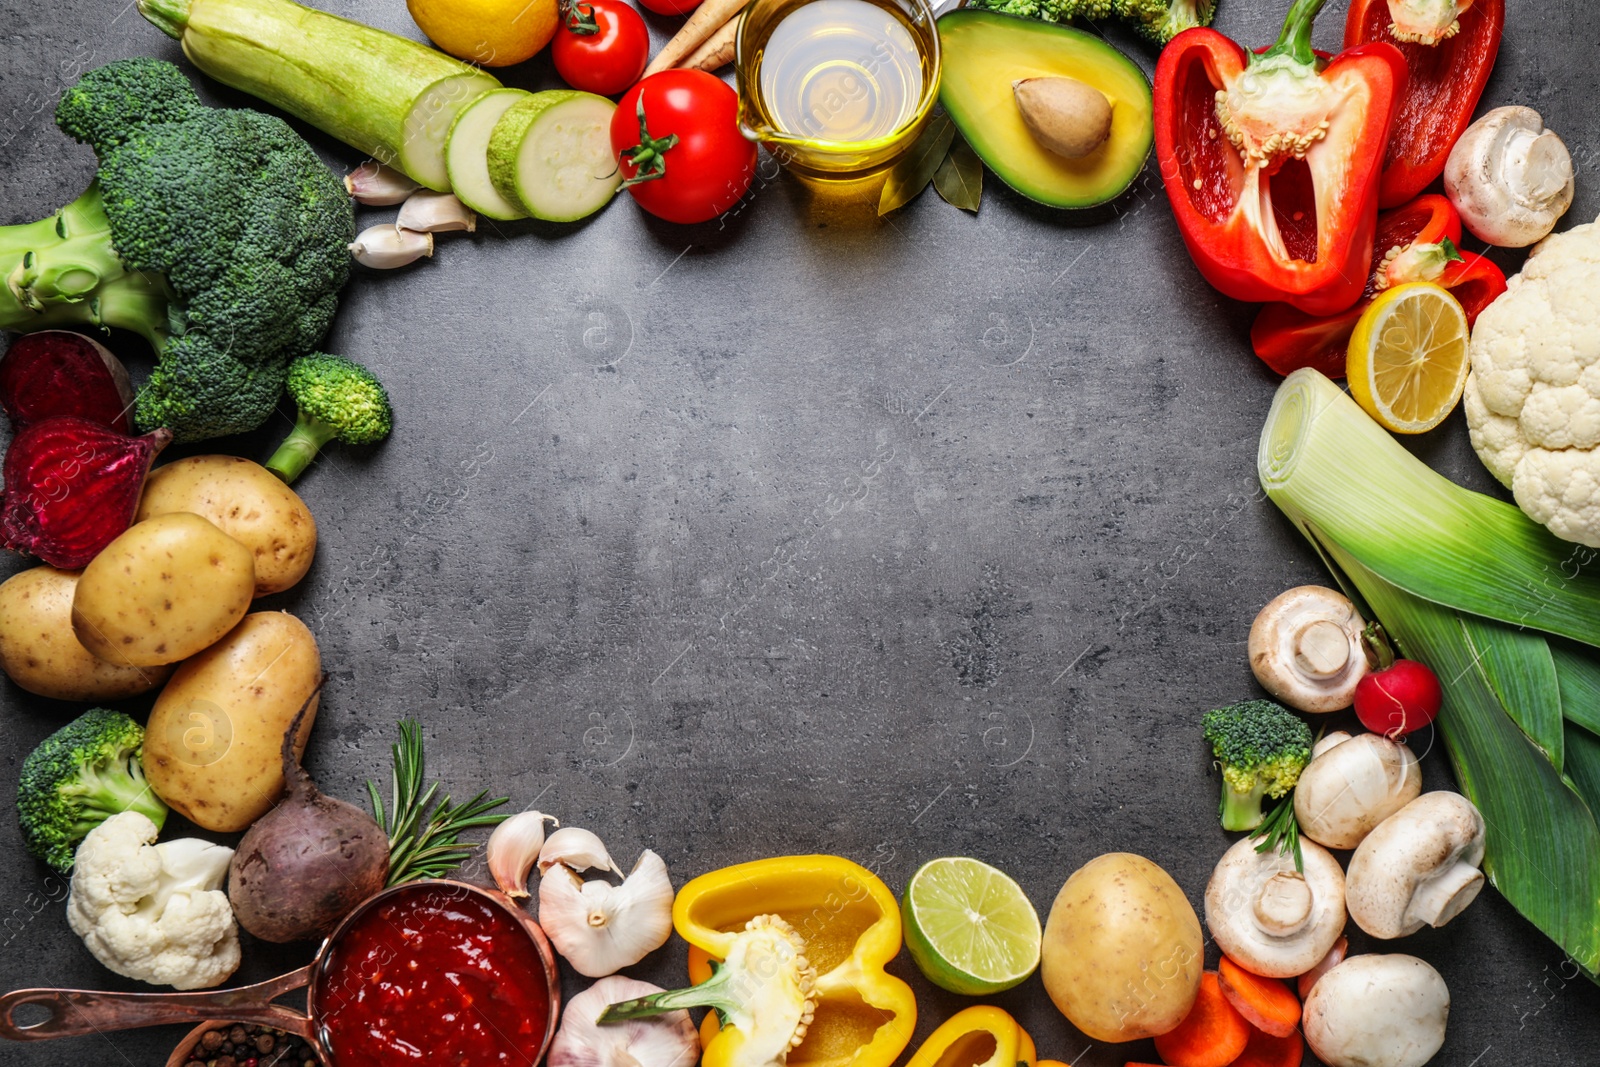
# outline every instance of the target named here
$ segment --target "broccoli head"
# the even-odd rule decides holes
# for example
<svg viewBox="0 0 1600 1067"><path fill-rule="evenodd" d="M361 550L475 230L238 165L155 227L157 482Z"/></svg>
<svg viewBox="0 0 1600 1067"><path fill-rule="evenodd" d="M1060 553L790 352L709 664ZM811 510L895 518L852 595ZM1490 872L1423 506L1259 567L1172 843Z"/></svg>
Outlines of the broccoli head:
<svg viewBox="0 0 1600 1067"><path fill-rule="evenodd" d="M160 828L169 810L146 782L140 761L144 731L135 721L120 712L99 708L89 711L46 738L24 760L19 781L17 808L26 848L63 873L72 867L77 844L94 828L113 815L132 810L145 815Z"/></svg>
<svg viewBox="0 0 1600 1067"><path fill-rule="evenodd" d="M970 0L966 7L1052 22L1064 22L1074 19L1098 20L1112 15L1115 0Z"/></svg>
<svg viewBox="0 0 1600 1067"><path fill-rule="evenodd" d="M324 445L333 440L355 445L376 444L391 433L393 418L388 393L376 377L360 364L340 356L317 353L295 359L288 369L287 388L299 407L296 426L265 465L287 483L296 479Z"/></svg>
<svg viewBox="0 0 1600 1067"><path fill-rule="evenodd" d="M0 327L22 331L75 326L127 328L144 336L158 352L157 368L136 399L135 420L144 431L164 426L181 442L255 429L275 409L289 361L313 349L329 327L351 266L347 246L354 236L353 204L341 184L285 121L255 111L207 108L175 66L155 59L121 60L87 73L60 99L55 120L64 132L93 146L100 163L95 182L81 197L44 221L0 228L0 272L9 282L0 295Z"/></svg>
<svg viewBox="0 0 1600 1067"><path fill-rule="evenodd" d="M1314 738L1308 725L1285 708L1269 700L1252 700L1207 712L1203 719L1204 738L1211 744L1224 780L1220 810L1222 826L1229 831L1255 830L1263 821L1262 802L1264 797L1280 798L1295 786L1311 755Z"/></svg>
<svg viewBox="0 0 1600 1067"><path fill-rule="evenodd" d="M1115 0L1115 15L1153 43L1163 46L1179 33L1198 26L1209 26L1215 17L1217 0Z"/></svg>

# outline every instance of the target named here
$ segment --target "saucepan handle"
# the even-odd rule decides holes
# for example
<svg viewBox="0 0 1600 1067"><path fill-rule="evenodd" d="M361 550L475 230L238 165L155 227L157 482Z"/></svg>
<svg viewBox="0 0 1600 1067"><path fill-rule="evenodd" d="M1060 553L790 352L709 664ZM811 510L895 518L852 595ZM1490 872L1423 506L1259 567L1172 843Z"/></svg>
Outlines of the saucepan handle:
<svg viewBox="0 0 1600 1067"><path fill-rule="evenodd" d="M217 1020L266 1025L313 1040L312 1021L303 1013L273 1002L277 997L308 984L309 966L275 979L236 989L186 993L120 993L62 989L23 989L0 996L0 1038L25 1041L50 1039L176 1023ZM48 1018L30 1025L20 1025L13 1016L22 1005L37 1005L49 1010Z"/></svg>

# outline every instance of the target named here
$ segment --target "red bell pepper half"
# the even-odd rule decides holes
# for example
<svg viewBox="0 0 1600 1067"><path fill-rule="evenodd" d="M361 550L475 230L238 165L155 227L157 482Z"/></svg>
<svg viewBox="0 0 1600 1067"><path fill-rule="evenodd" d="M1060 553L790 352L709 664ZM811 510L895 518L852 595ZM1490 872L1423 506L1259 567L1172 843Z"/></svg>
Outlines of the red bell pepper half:
<svg viewBox="0 0 1600 1067"><path fill-rule="evenodd" d="M1386 153L1380 189L1380 208L1391 208L1411 200L1442 174L1451 150L1470 123L1499 51L1505 20L1505 0L1352 0L1347 19L1345 47L1385 41L1401 49L1410 72Z"/></svg>
<svg viewBox="0 0 1600 1067"><path fill-rule="evenodd" d="M1331 314L1349 308L1361 295L1372 253L1381 160L1405 75L1404 59L1394 46L1380 42L1348 50L1324 64L1311 48L1311 25L1326 0L1295 0L1276 45L1255 56L1212 29L1193 28L1175 37L1161 54L1154 81L1155 137L1162 174L1180 232L1200 272L1223 294L1245 301L1285 301L1311 314Z"/></svg>
<svg viewBox="0 0 1600 1067"><path fill-rule="evenodd" d="M1433 281L1449 290L1462 305L1470 325L1508 287L1503 272L1490 260L1475 254L1461 254L1454 244L1461 239L1462 225L1458 212L1443 195L1424 195L1406 206L1379 215L1374 253L1364 294L1355 306L1337 315L1317 317L1282 303L1267 304L1257 316L1250 335L1256 355L1283 376L1303 367L1312 367L1332 378L1344 377L1348 342L1362 313L1384 289L1413 281Z"/></svg>

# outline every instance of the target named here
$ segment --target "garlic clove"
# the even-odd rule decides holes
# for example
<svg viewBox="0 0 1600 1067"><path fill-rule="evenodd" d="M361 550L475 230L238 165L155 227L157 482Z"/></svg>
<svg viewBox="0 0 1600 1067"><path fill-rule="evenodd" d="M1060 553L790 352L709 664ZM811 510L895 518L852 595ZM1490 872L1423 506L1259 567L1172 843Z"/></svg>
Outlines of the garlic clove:
<svg viewBox="0 0 1600 1067"><path fill-rule="evenodd" d="M364 230L348 248L357 262L370 268L387 269L402 267L433 254L433 238L431 234L404 230L392 225L377 225Z"/></svg>
<svg viewBox="0 0 1600 1067"><path fill-rule="evenodd" d="M600 1026L596 1021L608 1004L664 992L660 987L617 974L602 978L570 1000L563 1010L560 1027L547 1054L546 1067L694 1067L700 1052L698 1032L686 1010L673 1011L660 1016Z"/></svg>
<svg viewBox="0 0 1600 1067"><path fill-rule="evenodd" d="M565 827L551 834L542 847L538 859L538 866L542 876L555 864L562 864L578 872L601 867L622 876L622 871L610 856L599 837L591 831L575 827Z"/></svg>
<svg viewBox="0 0 1600 1067"><path fill-rule="evenodd" d="M477 216L452 194L421 189L406 199L399 212L396 224L400 229L431 233L455 231L475 232Z"/></svg>
<svg viewBox="0 0 1600 1067"><path fill-rule="evenodd" d="M583 881L565 863L556 863L547 868L540 882L538 921L555 948L575 970L588 977L601 977L638 962L664 944L671 934L673 891L665 864L657 854L648 849L642 852L632 871L617 886L600 879Z"/></svg>
<svg viewBox="0 0 1600 1067"><path fill-rule="evenodd" d="M351 196L359 203L369 206L385 206L402 203L422 186L401 172L372 160L368 160L344 177L344 185Z"/></svg>
<svg viewBox="0 0 1600 1067"><path fill-rule="evenodd" d="M524 811L501 822L492 833L487 843L486 854L490 873L500 890L512 898L525 898L529 896L526 886L528 875L534 866L545 840L544 823L548 821L559 827L559 820L538 811Z"/></svg>

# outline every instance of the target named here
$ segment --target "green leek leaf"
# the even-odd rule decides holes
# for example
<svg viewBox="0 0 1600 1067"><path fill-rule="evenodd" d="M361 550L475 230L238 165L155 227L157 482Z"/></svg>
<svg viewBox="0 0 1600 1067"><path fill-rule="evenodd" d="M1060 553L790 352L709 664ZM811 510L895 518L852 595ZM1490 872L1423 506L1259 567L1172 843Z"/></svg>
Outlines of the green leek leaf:
<svg viewBox="0 0 1600 1067"><path fill-rule="evenodd" d="M1532 743L1544 753L1558 774L1563 770L1564 753L1563 706L1556 667L1546 637L1533 631L1514 630L1470 616L1463 616L1462 624L1477 663L1502 706Z"/></svg>
<svg viewBox="0 0 1600 1067"><path fill-rule="evenodd" d="M1592 553L1558 539L1511 504L1456 486L1409 453L1334 384L1315 370L1291 373L1278 390L1258 447L1258 472L1265 491L1303 532L1311 522L1321 536L1343 547L1384 580L1416 597L1522 628L1531 628L1600 647L1600 569L1582 564Z"/></svg>
<svg viewBox="0 0 1600 1067"><path fill-rule="evenodd" d="M1568 723L1566 730L1566 749L1569 753L1568 766L1569 780L1580 796L1584 797L1592 811L1600 811L1600 737L1581 727Z"/></svg>
<svg viewBox="0 0 1600 1067"><path fill-rule="evenodd" d="M1584 728L1593 733L1600 734L1600 661L1581 647L1558 641L1551 641L1551 650L1557 670L1564 716L1568 721Z"/></svg>

